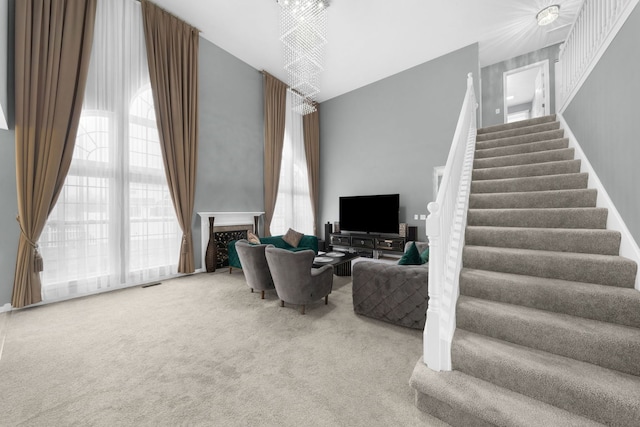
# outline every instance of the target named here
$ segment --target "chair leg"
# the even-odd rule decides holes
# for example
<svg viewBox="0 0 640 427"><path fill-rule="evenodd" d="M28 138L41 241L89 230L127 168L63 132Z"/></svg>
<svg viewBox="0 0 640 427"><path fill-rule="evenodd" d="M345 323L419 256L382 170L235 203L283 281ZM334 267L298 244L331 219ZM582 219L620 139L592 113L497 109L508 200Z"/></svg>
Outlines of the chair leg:
<svg viewBox="0 0 640 427"><path fill-rule="evenodd" d="M305 305L302 305L301 310L301 314L304 315L305 313Z"/></svg>
<svg viewBox="0 0 640 427"><path fill-rule="evenodd" d="M261 292L261 299L264 299L265 297L265 292L263 289Z"/></svg>
<svg viewBox="0 0 640 427"><path fill-rule="evenodd" d="M284 307L284 301L282 300L280 300L280 307Z"/></svg>
<svg viewBox="0 0 640 427"><path fill-rule="evenodd" d="M251 289L251 293L254 293L254 289L253 288L249 288Z"/></svg>
<svg viewBox="0 0 640 427"><path fill-rule="evenodd" d="M232 274L232 268L233 267L229 266L229 274Z"/></svg>
<svg viewBox="0 0 640 427"><path fill-rule="evenodd" d="M326 295L325 298L325 305L329 304L328 303L328 295Z"/></svg>

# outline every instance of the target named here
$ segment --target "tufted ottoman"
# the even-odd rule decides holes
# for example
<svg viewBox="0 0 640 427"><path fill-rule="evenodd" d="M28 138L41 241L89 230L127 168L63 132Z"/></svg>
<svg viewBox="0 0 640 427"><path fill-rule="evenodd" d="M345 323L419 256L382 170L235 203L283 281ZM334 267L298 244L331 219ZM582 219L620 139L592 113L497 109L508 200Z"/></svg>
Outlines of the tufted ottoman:
<svg viewBox="0 0 640 427"><path fill-rule="evenodd" d="M354 312L359 314L409 328L423 329L425 325L426 313L428 306L428 263L419 266L389 264L367 261L362 261L354 264L352 268L353 285L352 289Z"/></svg>

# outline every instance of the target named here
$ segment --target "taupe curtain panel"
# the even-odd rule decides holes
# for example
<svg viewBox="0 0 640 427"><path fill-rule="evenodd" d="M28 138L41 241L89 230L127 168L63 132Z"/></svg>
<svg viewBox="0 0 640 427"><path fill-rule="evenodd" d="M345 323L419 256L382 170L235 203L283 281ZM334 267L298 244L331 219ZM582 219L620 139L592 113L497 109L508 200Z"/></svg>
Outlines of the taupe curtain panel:
<svg viewBox="0 0 640 427"><path fill-rule="evenodd" d="M179 223L183 233L178 269L179 273L191 273L195 271L194 254L191 227L194 205L198 144L198 58L199 30L191 26L146 0L142 0L142 7L147 55L160 142L166 176Z"/></svg>
<svg viewBox="0 0 640 427"><path fill-rule="evenodd" d="M41 301L40 271L44 265L36 247L48 216L55 205L70 166L80 117L92 46L96 7L96 0L20 0L15 2L15 31L16 175L18 211L18 220L21 231L18 247L12 302L13 307L19 308Z"/></svg>
<svg viewBox="0 0 640 427"><path fill-rule="evenodd" d="M319 106L316 104L316 111L312 113L303 116L303 126L304 142L308 174L309 188L313 217L313 227L314 235L318 236L317 229L317 221L319 198L319 159L320 153L319 146L320 142L319 121Z"/></svg>
<svg viewBox="0 0 640 427"><path fill-rule="evenodd" d="M286 105L286 97L287 85L264 71L264 78L264 195L265 211L264 232L265 236L271 236L270 227L275 207L278 191L279 181L284 140Z"/></svg>

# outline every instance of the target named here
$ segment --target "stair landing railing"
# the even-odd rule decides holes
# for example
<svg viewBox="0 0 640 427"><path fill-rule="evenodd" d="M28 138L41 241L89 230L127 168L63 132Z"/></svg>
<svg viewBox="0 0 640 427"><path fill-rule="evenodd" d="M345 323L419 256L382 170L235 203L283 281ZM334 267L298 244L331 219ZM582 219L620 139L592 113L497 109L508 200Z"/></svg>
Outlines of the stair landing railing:
<svg viewBox="0 0 640 427"><path fill-rule="evenodd" d="M559 59L559 73L556 77L558 84L558 112L562 113L576 94L601 57L637 4L640 0L584 0L567 38L560 48Z"/></svg>
<svg viewBox="0 0 640 427"><path fill-rule="evenodd" d="M426 230L429 241L430 251L428 292L429 290L429 304L424 332L424 362L434 371L451 370L451 344L455 327L455 308L459 292L459 277L462 265L462 252L464 245L464 237L476 139L476 110L478 106L475 98L472 73L468 73L467 89L436 200L427 205L429 214L426 220Z"/></svg>

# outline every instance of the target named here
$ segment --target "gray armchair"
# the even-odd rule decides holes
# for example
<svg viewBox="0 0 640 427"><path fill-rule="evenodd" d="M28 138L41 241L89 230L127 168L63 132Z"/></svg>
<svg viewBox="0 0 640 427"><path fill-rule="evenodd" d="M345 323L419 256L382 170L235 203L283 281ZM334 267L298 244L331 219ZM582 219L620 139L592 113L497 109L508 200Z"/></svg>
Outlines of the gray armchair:
<svg viewBox="0 0 640 427"><path fill-rule="evenodd" d="M315 253L312 249L295 252L273 247L267 247L265 251L266 258L273 278L275 287L282 307L284 306L284 302L301 305L301 313L305 315L305 305L324 297L326 305L328 302L328 294L332 291L333 277L333 267L328 265L318 269L312 269Z"/></svg>
<svg viewBox="0 0 640 427"><path fill-rule="evenodd" d="M265 290L274 289L274 285L270 270L265 257L265 248L273 245L253 245L243 238L235 243L236 250L248 285L251 289L251 293L255 290L261 291L261 298L264 300Z"/></svg>

